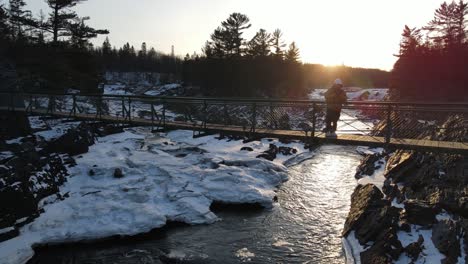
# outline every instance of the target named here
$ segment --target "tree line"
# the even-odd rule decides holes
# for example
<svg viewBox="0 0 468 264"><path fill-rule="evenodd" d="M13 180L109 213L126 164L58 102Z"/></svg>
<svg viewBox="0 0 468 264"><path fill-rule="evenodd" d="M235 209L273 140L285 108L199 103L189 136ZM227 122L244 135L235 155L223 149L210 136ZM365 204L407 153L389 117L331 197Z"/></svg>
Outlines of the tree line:
<svg viewBox="0 0 468 264"><path fill-rule="evenodd" d="M406 25L403 31L398 59L392 72L392 93L395 99L425 101L457 101L468 100L468 43L466 25L466 16L468 12L468 4L461 0L449 3L445 2L435 11L433 19L425 26L421 28L413 28Z"/></svg>
<svg viewBox="0 0 468 264"><path fill-rule="evenodd" d="M304 96L306 92L303 82L302 65L299 61L300 54L299 50L294 42L290 44L288 50L282 38L283 33L278 29L271 33L261 28L249 41L242 36L252 25L248 16L238 13L233 13L211 34L210 39L204 44L202 56L186 56L184 61L183 76L184 83L201 87L204 95L213 96L284 96L293 97Z"/></svg>
<svg viewBox="0 0 468 264"><path fill-rule="evenodd" d="M24 0L10 0L5 4L0 1L0 71L5 72L12 68L16 75L10 78L11 82L5 82L0 75L0 86L4 89L22 89L28 91L48 91L63 92L70 88L88 92L97 92L105 71L142 72L155 72L171 74L181 79L186 86L199 86L203 96L228 96L305 97L310 88L327 87L334 78L341 77L350 85L369 86L386 86L388 74L383 71L342 67L331 68L318 65L303 64L299 61L301 53L294 41L288 45L283 41L283 33L278 29L272 32L261 29L249 41L242 36L252 26L248 17L239 13L233 13L216 29L202 48L202 54L187 55L184 59L159 52L143 43L137 49L128 43L119 48L114 47L108 38L98 47L92 46L91 39L110 33L105 29L96 29L87 25L91 17L80 17L73 8L87 0L44 0L48 7L47 14L41 11L38 16L27 10Z"/></svg>
<svg viewBox="0 0 468 264"><path fill-rule="evenodd" d="M101 47L94 48L95 55L99 58L102 63L103 67L106 71L137 72L154 72L179 75L182 69L183 60L173 54L169 55L158 51L153 47L147 47L146 42L143 42L139 50L129 44L128 42L118 49L114 46L111 45L109 38L106 38Z"/></svg>
<svg viewBox="0 0 468 264"><path fill-rule="evenodd" d="M70 88L80 90L84 92L96 92L103 79L103 71L148 71L168 73L175 73L181 69L182 60L173 56L166 55L151 48L146 49L146 43L142 45L141 50L136 51L129 43L118 49L111 46L108 38L101 47L94 47L90 40L100 35L104 35L110 32L105 29L96 29L88 25L89 17L81 17L72 9L77 5L87 0L44 0L48 8L48 13L41 12L35 16L26 7L25 0L10 0L5 4L0 1L0 71L7 71L16 73L7 80L0 78L0 84L4 90L19 89L30 91L48 91L63 92Z"/></svg>
<svg viewBox="0 0 468 264"><path fill-rule="evenodd" d="M278 28L271 33L262 28L249 40L243 37L244 33L252 26L247 15L237 13L233 13L212 33L209 40L204 44L202 56L191 56L187 54L184 61L183 76L184 83L201 87L204 95L213 96L235 96L248 97L252 96L269 97L305 97L311 88L328 88L332 81L337 78L342 78L348 86L375 87L388 87L389 72L372 69L360 69L342 66L338 67L327 67L315 64L304 64L300 62L300 52L295 42L286 45L283 39L283 33Z"/></svg>

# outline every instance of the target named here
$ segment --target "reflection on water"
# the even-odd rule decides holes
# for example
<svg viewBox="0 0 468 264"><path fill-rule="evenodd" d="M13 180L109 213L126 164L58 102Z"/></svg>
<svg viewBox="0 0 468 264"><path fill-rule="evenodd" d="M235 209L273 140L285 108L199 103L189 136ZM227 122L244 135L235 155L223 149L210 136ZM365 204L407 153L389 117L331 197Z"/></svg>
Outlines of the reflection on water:
<svg viewBox="0 0 468 264"><path fill-rule="evenodd" d="M290 180L282 186L278 193L279 203L272 210L223 210L217 213L223 220L211 225L191 226L178 226L137 238L131 240L41 249L31 263L203 263L325 263L329 264L344 263L340 235L350 205L350 196L356 185L354 177L355 168L359 163L360 158L355 152L353 147L333 146L322 146L314 157L290 168Z"/></svg>

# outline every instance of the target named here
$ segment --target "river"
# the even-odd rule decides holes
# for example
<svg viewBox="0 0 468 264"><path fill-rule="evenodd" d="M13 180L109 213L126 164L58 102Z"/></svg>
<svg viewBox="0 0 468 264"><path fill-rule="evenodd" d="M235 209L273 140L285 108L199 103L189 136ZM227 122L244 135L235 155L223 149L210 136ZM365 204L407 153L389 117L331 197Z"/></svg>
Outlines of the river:
<svg viewBox="0 0 468 264"><path fill-rule="evenodd" d="M215 211L222 220L210 225L189 226L183 225L172 226L149 234L129 239L113 240L88 244L59 246L37 249L36 256L28 263L94 263L106 264L115 263L161 263L161 258L166 263L323 263L332 264L345 262L341 241L341 231L350 206L350 197L357 183L354 177L355 170L361 159L354 147L325 145L316 150L316 155L290 168L289 181L283 184L278 192L278 202L272 209L244 208L226 208Z"/></svg>

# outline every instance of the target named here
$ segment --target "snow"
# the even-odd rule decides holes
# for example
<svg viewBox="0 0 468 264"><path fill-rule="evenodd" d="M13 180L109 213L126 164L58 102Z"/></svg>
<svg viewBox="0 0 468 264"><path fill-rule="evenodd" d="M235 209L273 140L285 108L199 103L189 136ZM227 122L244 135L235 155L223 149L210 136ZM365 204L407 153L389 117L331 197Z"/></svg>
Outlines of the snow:
<svg viewBox="0 0 468 264"><path fill-rule="evenodd" d="M34 221L21 228L19 237L0 243L0 258L7 263L25 263L34 253L32 249L33 245L90 240L117 235L128 236L146 232L163 226L169 221L177 221L193 224L212 223L220 219L209 209L213 201L228 203L258 203L268 207L272 206L276 188L287 179L287 169L282 163L288 160L291 156L278 155L278 159L272 162L254 157L268 149L270 143L297 148L300 155L306 152L301 143L281 144L275 139L264 139L247 143L227 139L217 140L215 135L192 139L192 131L173 131L167 134L152 134L148 128L131 128L122 133L100 138L96 144L90 147L89 152L76 158L77 166L69 169L70 175L68 181L60 189L61 194L69 193L69 197L64 200L57 200L54 195L45 199L41 205L45 212ZM123 171L124 177L119 179L112 177L116 167ZM240 151L241 147L251 146L255 151ZM92 168L94 176L87 175ZM244 252L246 257L251 258L248 252Z"/></svg>
<svg viewBox="0 0 468 264"><path fill-rule="evenodd" d="M364 89L357 87L351 88L345 87L344 89L347 95L348 101L382 101L388 93L388 88L380 88ZM327 89L314 89L310 95L309 93L309 98L313 100L319 100L324 101L324 95Z"/></svg>
<svg viewBox="0 0 468 264"><path fill-rule="evenodd" d="M382 192L383 194L383 189L384 183L386 179L384 175L385 172L386 162L385 158L381 158L381 159L375 162L374 166L380 166L380 168L376 169L373 175L364 176L364 177L358 180L358 184L362 185L371 184L372 184L379 188Z"/></svg>
<svg viewBox="0 0 468 264"><path fill-rule="evenodd" d="M405 207L403 203L398 203L396 198L395 197L392 201L391 206L402 209L406 208Z"/></svg>
<svg viewBox="0 0 468 264"><path fill-rule="evenodd" d="M351 231L348 235L342 239L343 245L343 246L345 253L346 263L361 264L360 255L360 253L364 251L365 249L359 242L355 235L355 231Z"/></svg>
<svg viewBox="0 0 468 264"><path fill-rule="evenodd" d="M423 249L422 253L419 258L414 264L431 263L441 263L441 261L446 256L439 252L433 243L431 238L432 236L432 229L422 229L422 227L414 225L411 225L411 232L408 233L400 230L397 234L400 241L403 247L407 247L411 243L417 242L419 235L422 235L424 239ZM398 264L410 263L411 259L403 253L395 263Z"/></svg>
<svg viewBox="0 0 468 264"><path fill-rule="evenodd" d="M171 90L174 90L179 88L182 86L179 84L166 84L168 85L164 85L153 88L145 92L144 94L150 96L159 96L164 94Z"/></svg>
<svg viewBox="0 0 468 264"><path fill-rule="evenodd" d="M0 152L0 160L1 160L13 157L14 155L14 153L10 151L2 151L4 152Z"/></svg>
<svg viewBox="0 0 468 264"><path fill-rule="evenodd" d="M467 256L466 255L465 246L466 240L465 242L464 238L460 238L460 246L461 256L459 256L458 261L459 264L464 264L467 262L465 261Z"/></svg>
<svg viewBox="0 0 468 264"><path fill-rule="evenodd" d="M381 147L375 148L364 146L359 146L355 148L357 149L356 150L359 154L364 155L369 155L378 154L382 155L384 152L385 151L384 148L379 148Z"/></svg>
<svg viewBox="0 0 468 264"><path fill-rule="evenodd" d="M255 257L255 254L249 251L248 248L241 248L243 249L239 249L236 253L236 257L240 258L241 260L241 262L249 262L253 260L251 259Z"/></svg>
<svg viewBox="0 0 468 264"><path fill-rule="evenodd" d="M4 228L0 229L0 235L5 233L13 231L15 229L12 227L6 227L8 228Z"/></svg>
<svg viewBox="0 0 468 264"><path fill-rule="evenodd" d="M66 120L61 120L63 123L57 123L52 126L52 128L47 130L36 132L34 134L41 137L46 141L49 141L60 137L63 135L70 129L76 128L81 122L64 122Z"/></svg>
<svg viewBox="0 0 468 264"><path fill-rule="evenodd" d="M129 90L126 85L120 84L114 84L110 85L104 85L104 94L107 95L133 95L133 93L129 91Z"/></svg>
<svg viewBox="0 0 468 264"><path fill-rule="evenodd" d="M22 139L23 139L23 137L19 137L17 138L5 141L7 145L8 144L20 144Z"/></svg>

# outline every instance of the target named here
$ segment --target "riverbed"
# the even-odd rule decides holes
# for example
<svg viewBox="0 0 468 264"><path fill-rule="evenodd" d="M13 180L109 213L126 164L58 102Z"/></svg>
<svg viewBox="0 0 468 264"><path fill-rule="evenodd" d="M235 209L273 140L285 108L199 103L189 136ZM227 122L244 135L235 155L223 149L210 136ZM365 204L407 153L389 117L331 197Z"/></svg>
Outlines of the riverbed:
<svg viewBox="0 0 468 264"><path fill-rule="evenodd" d="M326 145L320 147L306 160L289 168L289 180L281 186L277 194L279 200L272 209L252 208L224 208L214 211L221 220L209 225L175 225L139 237L87 244L77 244L37 249L35 256L29 263L146 263L178 263L323 263L332 264L345 262L341 241L341 231L350 206L350 197L357 183L354 177L355 170L361 159L355 147Z"/></svg>

